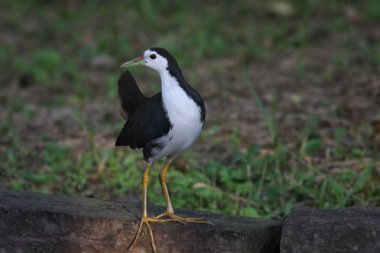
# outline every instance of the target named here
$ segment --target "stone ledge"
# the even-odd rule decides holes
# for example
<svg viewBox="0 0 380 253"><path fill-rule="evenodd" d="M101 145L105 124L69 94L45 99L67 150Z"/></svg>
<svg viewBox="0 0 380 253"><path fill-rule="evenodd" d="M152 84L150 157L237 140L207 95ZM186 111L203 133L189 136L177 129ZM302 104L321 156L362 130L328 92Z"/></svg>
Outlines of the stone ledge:
<svg viewBox="0 0 380 253"><path fill-rule="evenodd" d="M124 252L131 241L137 228L141 210L140 205L129 203L113 201L106 201L77 197L67 197L28 192L2 190L0 194L0 253L17 252L71 252L92 252L113 253ZM230 217L203 212L194 212L178 210L178 214L185 216L202 217L214 223L214 225L169 223L152 225L159 253L222 252L256 253L279 252L280 237L282 224L282 219L257 219L241 217ZM151 252L150 245L145 232L131 252ZM150 215L156 215L163 211L162 207L150 206L149 211Z"/></svg>
<svg viewBox="0 0 380 253"><path fill-rule="evenodd" d="M309 252L338 253L342 252L347 253L351 252L362 253L376 253L380 252L380 207L369 207L365 208L349 208L333 210L302 208L294 209L289 217L286 218L283 225L280 252L285 253L302 253Z"/></svg>

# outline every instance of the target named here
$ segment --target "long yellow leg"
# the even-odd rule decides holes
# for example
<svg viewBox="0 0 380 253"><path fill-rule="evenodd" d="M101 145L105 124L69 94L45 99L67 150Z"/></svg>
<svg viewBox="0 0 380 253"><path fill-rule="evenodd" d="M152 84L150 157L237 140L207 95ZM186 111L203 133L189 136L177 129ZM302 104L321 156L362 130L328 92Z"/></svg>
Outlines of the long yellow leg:
<svg viewBox="0 0 380 253"><path fill-rule="evenodd" d="M142 231L142 227L144 223L146 224L148 231L153 252L156 253L156 247L152 229L149 223L150 222L161 222L159 223L171 221L170 220L155 218L148 218L147 213L147 188L149 181L149 172L151 165L149 163L146 169L142 178L143 199L143 211L139 226L134 238L130 245L128 246L127 250L131 249L135 244L136 243L138 238Z"/></svg>
<svg viewBox="0 0 380 253"><path fill-rule="evenodd" d="M129 246L128 246L127 250L131 249L135 244L138 238L141 233L143 224L145 223L148 229L151 245L153 252L156 253L156 248L152 230L149 224L149 219L147 216L147 188L149 180L149 172L151 165L151 163L149 163L146 169L142 178L143 198L143 211L141 220L137 231L133 240Z"/></svg>
<svg viewBox="0 0 380 253"><path fill-rule="evenodd" d="M126 250L132 249L135 244L138 238L142 231L143 224L146 224L148 231L150 239L151 246L154 253L156 253L156 247L152 229L149 222L157 222L161 223L165 222L176 221L183 223L188 222L195 223L199 223L212 224L211 222L205 221L200 218L186 218L175 215L172 206L170 198L166 184L166 175L168 170L170 166L171 160L168 159L165 164L164 168L161 170L159 178L163 193L165 198L167 211L153 218L148 218L147 213L147 188L149 180L149 172L151 165L149 163L146 169L142 178L143 200L143 210L142 217L140 221L139 226L134 238L131 243ZM162 217L167 216L170 218L168 219L162 219Z"/></svg>
<svg viewBox="0 0 380 253"><path fill-rule="evenodd" d="M177 221L183 223L187 222L194 223L201 223L210 224L210 222L206 221L205 221L201 218L186 218L175 215L174 212L171 202L168 190L166 184L166 176L171 163L171 160L168 158L166 161L164 166L162 170L160 171L159 178L162 190L162 192L164 196L166 204L166 211L163 213L155 217L155 219L159 219L165 216L167 216L171 219L166 219L163 221Z"/></svg>
<svg viewBox="0 0 380 253"><path fill-rule="evenodd" d="M167 172L170 166L171 162L171 160L169 159L167 159L163 168L160 172L159 177L160 185L161 183L162 192L164 196L166 204L166 212L169 213L174 213L173 207L172 206L171 201L168 190L166 184L166 178Z"/></svg>

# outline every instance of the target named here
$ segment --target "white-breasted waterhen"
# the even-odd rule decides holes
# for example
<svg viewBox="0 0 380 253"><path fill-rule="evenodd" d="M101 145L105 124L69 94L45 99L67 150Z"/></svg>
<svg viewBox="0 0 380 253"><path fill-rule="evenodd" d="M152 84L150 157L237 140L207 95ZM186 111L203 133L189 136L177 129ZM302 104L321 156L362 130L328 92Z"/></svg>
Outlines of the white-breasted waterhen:
<svg viewBox="0 0 380 253"><path fill-rule="evenodd" d="M147 226L153 251L156 252L156 248L152 230L148 222L160 222L177 221L183 223L189 222L196 223L210 223L199 218L186 218L175 215L171 202L166 184L166 175L172 161L192 144L201 132L205 119L205 108L203 100L197 91L187 83L178 64L172 55L166 50L162 48L152 48L145 51L143 56L134 59L122 64L121 68L139 65L143 65L153 69L159 73L161 80L162 92L150 97L144 96L139 89L133 76L127 71L122 74L118 82L118 89L121 102L122 114L127 120L116 141L116 146L128 146L133 149L142 148L147 167L142 178L143 200L143 208L142 217L136 234L128 249L132 248L136 242L141 232L143 224ZM167 157L166 162L159 174L159 178L166 204L166 211L155 217L148 217L147 210L147 189L149 177L149 171L152 163L162 157Z"/></svg>

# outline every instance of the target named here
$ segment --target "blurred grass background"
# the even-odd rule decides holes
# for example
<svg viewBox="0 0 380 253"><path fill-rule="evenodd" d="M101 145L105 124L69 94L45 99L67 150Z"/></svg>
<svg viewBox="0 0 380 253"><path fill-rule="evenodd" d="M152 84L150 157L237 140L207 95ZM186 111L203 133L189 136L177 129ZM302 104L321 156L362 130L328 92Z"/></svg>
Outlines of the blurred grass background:
<svg viewBox="0 0 380 253"><path fill-rule="evenodd" d="M380 171L379 152L380 118L380 2L376 0L354 1L285 1L171 1L167 0L117 1L12 1L0 0L0 187L110 199L140 201L140 180L144 167L141 154L128 149L114 149L114 141L123 124L118 112L117 81L120 63L139 55L146 49L153 46L165 47L176 57L189 81L206 98L207 124L198 142L176 162L169 174L168 183L175 207L205 210L226 214L264 217L288 213L296 204L325 208L380 205ZM145 94L153 94L160 89L159 77L152 70L132 69ZM149 194L150 203L164 204L157 178L161 161L153 171Z"/></svg>

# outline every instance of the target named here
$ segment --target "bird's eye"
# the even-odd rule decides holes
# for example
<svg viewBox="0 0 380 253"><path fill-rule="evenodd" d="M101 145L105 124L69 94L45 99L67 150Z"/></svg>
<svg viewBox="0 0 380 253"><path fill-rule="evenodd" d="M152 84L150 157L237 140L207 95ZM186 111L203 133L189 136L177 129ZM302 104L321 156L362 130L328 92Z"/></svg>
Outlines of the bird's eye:
<svg viewBox="0 0 380 253"><path fill-rule="evenodd" d="M156 59L156 55L155 54L151 54L150 57L152 59Z"/></svg>

